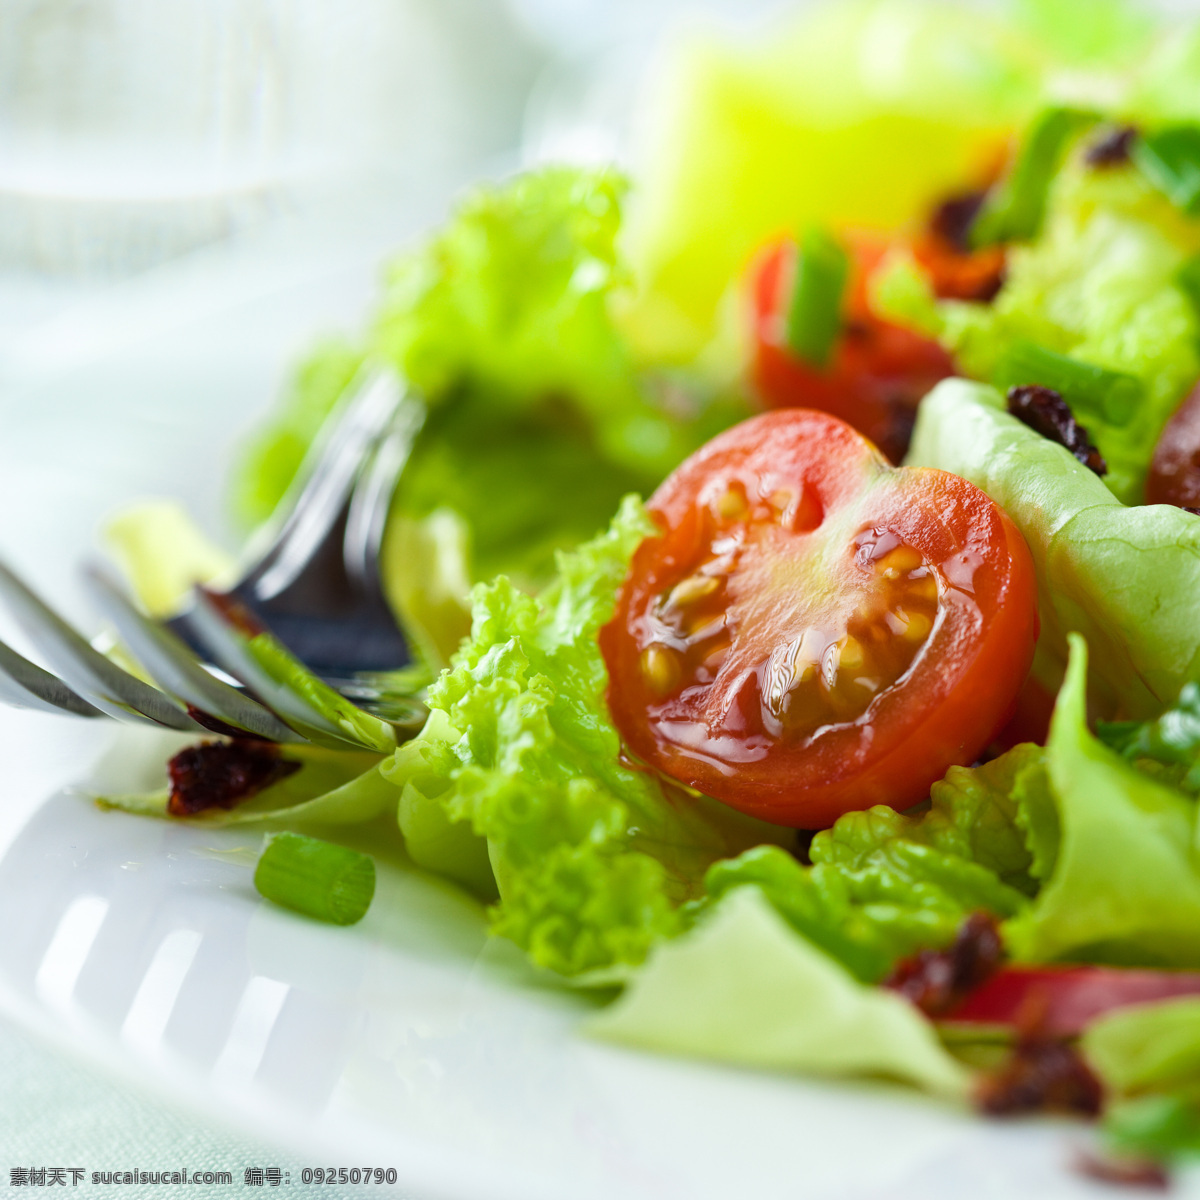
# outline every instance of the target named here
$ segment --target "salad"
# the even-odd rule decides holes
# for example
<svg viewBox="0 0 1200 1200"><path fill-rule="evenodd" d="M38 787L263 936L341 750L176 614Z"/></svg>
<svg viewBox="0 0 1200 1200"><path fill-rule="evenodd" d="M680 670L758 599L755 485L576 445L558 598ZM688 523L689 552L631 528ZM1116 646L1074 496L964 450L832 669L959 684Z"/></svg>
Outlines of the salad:
<svg viewBox="0 0 1200 1200"><path fill-rule="evenodd" d="M995 1115L1051 1111L1102 1121L1102 1150L1086 1167L1110 1179L1159 1182L1163 1163L1200 1151L1200 387L1200 26L1162 30L1131 4L1028 3L1002 15L883 0L820 9L764 46L684 45L665 70L645 171L548 166L475 190L428 240L391 263L375 318L358 340L318 345L236 468L235 502L248 527L270 518L339 397L367 358L391 361L425 401L426 419L393 497L382 561L390 599L414 656L387 684L429 714L412 736L344 702L266 633L252 642L262 669L318 707L343 732L345 746L249 746L217 740L177 755L159 791L101 798L106 805L164 819L264 825L275 832L259 867L265 893L329 920L351 921L367 907L373 876L355 855L323 856L291 829L337 841L339 827L395 817L411 860L490 902L492 929L565 985L611 993L588 1032L647 1048L813 1073L894 1078ZM177 516L153 507L115 521L109 539L148 611L168 614L192 584L228 578L230 564ZM199 793L188 783L220 754L242 756L235 783Z"/></svg>

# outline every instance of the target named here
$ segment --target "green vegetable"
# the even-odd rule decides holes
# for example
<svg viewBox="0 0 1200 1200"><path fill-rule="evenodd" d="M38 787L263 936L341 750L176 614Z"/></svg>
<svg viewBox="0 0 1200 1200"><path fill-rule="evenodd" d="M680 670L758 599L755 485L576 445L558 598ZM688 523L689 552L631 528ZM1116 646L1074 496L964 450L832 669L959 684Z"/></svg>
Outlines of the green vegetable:
<svg viewBox="0 0 1200 1200"><path fill-rule="evenodd" d="M384 562L391 565L387 591L401 614L415 605L436 605L445 588L442 580L427 581L434 590L426 601L405 593L406 589L426 590L427 579L405 568L404 555L412 523L426 524L436 513L451 514L461 525L463 569L471 583L505 573L527 588L542 586L553 575L555 553L578 544L606 526L622 496L632 491L648 492L660 478L615 464L598 453L594 437L564 400L547 399L528 413L497 407L493 395L469 390L432 413L394 497L385 538Z"/></svg>
<svg viewBox="0 0 1200 1200"><path fill-rule="evenodd" d="M859 984L845 969L785 923L757 887L741 887L727 896L690 932L657 948L621 998L589 1022L589 1031L604 1038L658 1050L763 1067L791 1069L827 1075L890 1077L958 1098L965 1095L969 1074L939 1043L931 1024L897 994Z"/></svg>
<svg viewBox="0 0 1200 1200"><path fill-rule="evenodd" d="M1081 416L1109 467L1104 483L1123 503L1140 503L1153 450L1163 426L1200 374L1200 329L1197 312L1179 281L1179 269L1200 247L1200 224L1185 219L1132 167L1096 171L1073 157L1054 180L1041 233L1035 241L1009 250L1005 285L990 305L948 301L940 303L940 339L966 375L991 381L1001 375L1002 362L1027 343L1085 366L1138 379L1142 388L1135 398L1132 384L1100 374L1102 398ZM892 288L891 302L913 309L914 299ZM894 308L887 314L903 324L911 319ZM912 319L929 320L918 301ZM1082 396L1090 401L1090 386L1083 386Z"/></svg>
<svg viewBox="0 0 1200 1200"><path fill-rule="evenodd" d="M1200 315L1200 253L1185 260L1178 269L1176 276L1176 281L1180 289L1186 296L1191 303L1195 311Z"/></svg>
<svg viewBox="0 0 1200 1200"><path fill-rule="evenodd" d="M1185 685L1174 705L1154 721L1100 723L1096 729L1099 739L1139 768L1192 795L1200 794L1200 685L1194 682Z"/></svg>
<svg viewBox="0 0 1200 1200"><path fill-rule="evenodd" d="M1168 126L1143 132L1133 145L1131 153L1134 161L1150 182L1158 188L1182 211L1193 216L1200 212L1200 126L1188 123Z"/></svg>
<svg viewBox="0 0 1200 1200"><path fill-rule="evenodd" d="M1134 965L1200 967L1200 861L1194 849L1195 804L1176 790L1140 773L1089 733L1086 723L1087 646L1079 635L1071 634L1071 661L1053 714L1045 761L1058 818L1058 843L1050 875L1030 907L1007 923L1004 936L1015 958L1030 961L1074 960Z"/></svg>
<svg viewBox="0 0 1200 1200"><path fill-rule="evenodd" d="M1040 232L1050 186L1071 141L1098 119L1091 111L1053 106L1040 114L1025 135L1006 177L989 195L971 230L971 240L977 247L999 242L1031 240Z"/></svg>
<svg viewBox="0 0 1200 1200"><path fill-rule="evenodd" d="M469 526L460 512L448 507L439 507L418 520L399 511L386 530L381 552L380 572L387 585L388 597L419 657L435 673L446 667L461 641L470 632Z"/></svg>
<svg viewBox="0 0 1200 1200"><path fill-rule="evenodd" d="M254 874L255 888L267 899L316 919L339 925L355 924L366 914L375 891L375 865L370 857L352 849L292 832L268 834Z"/></svg>
<svg viewBox="0 0 1200 1200"><path fill-rule="evenodd" d="M141 502L124 509L106 521L103 533L106 548L112 553L144 611L154 617L171 617L187 605L193 586L201 584L218 589L230 586L236 581L236 564L232 556L212 543L176 501L157 500Z"/></svg>
<svg viewBox="0 0 1200 1200"><path fill-rule="evenodd" d="M741 886L756 885L792 927L864 982L879 982L902 959L922 949L949 945L966 916L982 909L1006 918L1020 912L1036 886L1021 826L1021 790L1036 787L1041 770L1041 749L1024 744L979 769L953 767L933 789L929 811L909 816L881 806L842 816L831 829L815 835L809 852L813 865L807 868L776 846L759 847L710 868L705 883L714 901Z"/></svg>
<svg viewBox="0 0 1200 1200"><path fill-rule="evenodd" d="M1147 1095L1109 1105L1104 1114L1102 1126L1107 1143L1115 1154L1158 1160L1200 1154L1200 1096L1194 1088L1184 1093Z"/></svg>
<svg viewBox="0 0 1200 1200"><path fill-rule="evenodd" d="M1107 1140L1116 1152L1161 1158L1200 1153L1200 1001L1192 996L1123 1008L1099 1017L1083 1032L1082 1048L1114 1098L1103 1122Z"/></svg>
<svg viewBox="0 0 1200 1200"><path fill-rule="evenodd" d="M1121 372L1115 372L1059 354L1029 342L1019 340L1012 343L1003 354L996 368L992 382L1003 391L1015 386L1034 384L1051 388L1061 395L1078 418L1086 420L1094 413L1114 426L1129 423L1141 398L1141 384L1137 378Z"/></svg>
<svg viewBox="0 0 1200 1200"><path fill-rule="evenodd" d="M1105 484L1062 447L1042 437L1005 412L1003 398L991 388L957 379L940 383L921 404L908 462L949 470L974 482L1007 511L1030 546L1038 579L1041 636L1036 670L1048 690L1056 691L1067 656L1066 632L1073 629L1085 635L1092 652L1091 689L1101 715L1152 719L1175 700L1186 681L1200 678L1200 522L1183 510L1162 506L1126 508L1111 495Z"/></svg>
<svg viewBox="0 0 1200 1200"><path fill-rule="evenodd" d="M1110 71L1136 62L1157 44L1160 26L1155 13L1125 0L1012 0L1011 9L1018 25L1051 55L1076 68Z"/></svg>
<svg viewBox="0 0 1200 1200"><path fill-rule="evenodd" d="M841 328L841 307L849 270L849 262L845 250L827 231L815 227L807 232L801 242L796 260L795 273L786 313L786 340L789 347L800 359L819 367L825 366Z"/></svg>
<svg viewBox="0 0 1200 1200"><path fill-rule="evenodd" d="M1100 1074L1106 1084L1119 1093L1135 1093L1151 1090L1166 1091L1190 1084L1200 1084L1200 998L1190 996L1116 1009L1098 1018L1083 1032L1082 1045L1090 1063Z"/></svg>
<svg viewBox="0 0 1200 1200"><path fill-rule="evenodd" d="M303 703L314 715L327 721L339 730L339 735L349 746L380 754L389 753L396 745L396 730L388 723L352 703L317 676L291 654L283 644L270 633L264 632L244 640L244 650L273 683ZM310 734L308 728L301 728L300 732Z"/></svg>
<svg viewBox="0 0 1200 1200"><path fill-rule="evenodd" d="M785 838L788 832L764 825L626 762L604 698L607 677L596 634L610 617L633 550L655 527L632 498L624 503L608 532L560 559L559 578L539 599L520 592L505 579L475 589L473 633L429 694L430 720L420 736L399 749L382 771L403 791L399 816L409 853L418 864L445 872L481 890L494 886L501 897L493 912L493 929L517 942L535 962L564 974L593 980L623 978L655 942L682 930L681 903L698 896L709 864L758 842ZM480 878L488 860L496 882Z"/></svg>
<svg viewBox="0 0 1200 1200"><path fill-rule="evenodd" d="M607 523L622 494L649 491L693 448L745 412L742 403L683 377L643 371L613 317L629 291L629 274L616 248L626 181L613 171L549 167L471 192L440 231L390 265L382 301L360 346L327 342L299 371L292 389L241 469L238 493L247 521L262 522L277 504L327 413L364 356L390 361L424 398L429 411L394 498L388 537L389 593L416 647L438 668L453 649L451 631L464 615L453 611L463 573L470 581L506 572L527 586L538 586L553 574L555 553L593 535ZM413 543L451 571L429 579L400 565Z"/></svg>

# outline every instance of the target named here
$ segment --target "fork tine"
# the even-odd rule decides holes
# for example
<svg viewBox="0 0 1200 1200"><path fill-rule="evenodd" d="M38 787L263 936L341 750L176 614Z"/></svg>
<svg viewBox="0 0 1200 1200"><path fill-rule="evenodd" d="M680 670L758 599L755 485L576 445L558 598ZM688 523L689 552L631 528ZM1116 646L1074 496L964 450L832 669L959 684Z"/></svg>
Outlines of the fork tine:
<svg viewBox="0 0 1200 1200"><path fill-rule="evenodd" d="M302 742L307 740L283 723L276 715L247 695L216 678L199 664L190 649L170 631L138 611L111 579L97 567L89 566L82 572L88 591L101 610L112 622L121 638L141 664L168 693L225 724L267 740L278 742Z"/></svg>
<svg viewBox="0 0 1200 1200"><path fill-rule="evenodd" d="M58 678L23 657L0 641L0 701L12 707L27 708L53 713L64 712L83 717L101 717L105 715L74 692Z"/></svg>
<svg viewBox="0 0 1200 1200"><path fill-rule="evenodd" d="M264 703L313 742L342 749L349 745L357 747L357 743L322 714L289 689L280 685L263 670L246 647L247 637L241 630L233 626L202 588L195 588L193 596L193 604L183 617L202 647L216 664L262 699Z"/></svg>
<svg viewBox="0 0 1200 1200"><path fill-rule="evenodd" d="M237 587L263 602L278 596L295 583L341 515L368 451L390 424L404 394L399 378L392 367L368 362L351 383L306 458L292 493L279 506L287 513L271 544ZM311 474L305 471L311 461Z"/></svg>
<svg viewBox="0 0 1200 1200"><path fill-rule="evenodd" d="M87 702L106 714L121 720L141 721L182 731L203 731L203 727L193 720L165 694L137 679L103 656L42 602L25 584L0 562L0 591L19 623L59 676Z"/></svg>
<svg viewBox="0 0 1200 1200"><path fill-rule="evenodd" d="M380 576L380 553L392 496L425 420L426 406L415 393L406 392L399 401L388 432L376 445L350 496L343 543L343 559L348 577L367 596L386 606L386 598Z"/></svg>

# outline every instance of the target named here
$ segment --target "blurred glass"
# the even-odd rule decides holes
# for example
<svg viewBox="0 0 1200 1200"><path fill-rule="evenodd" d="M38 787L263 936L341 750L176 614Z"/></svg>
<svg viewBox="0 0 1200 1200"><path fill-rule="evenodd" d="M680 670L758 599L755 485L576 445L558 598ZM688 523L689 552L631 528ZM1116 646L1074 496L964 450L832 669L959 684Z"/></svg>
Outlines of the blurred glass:
<svg viewBox="0 0 1200 1200"><path fill-rule="evenodd" d="M502 5L452 0L137 0L0 0L0 266L77 273L125 274L253 224L280 207L335 193L350 195L363 180L398 188L407 176L451 173L468 161L512 143L537 57Z"/></svg>

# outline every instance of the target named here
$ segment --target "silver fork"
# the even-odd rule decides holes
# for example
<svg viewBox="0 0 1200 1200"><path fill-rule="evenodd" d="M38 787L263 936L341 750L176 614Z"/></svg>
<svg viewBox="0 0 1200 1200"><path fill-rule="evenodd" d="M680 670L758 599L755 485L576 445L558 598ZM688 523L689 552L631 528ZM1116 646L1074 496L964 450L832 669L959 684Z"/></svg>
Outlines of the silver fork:
<svg viewBox="0 0 1200 1200"><path fill-rule="evenodd" d="M271 626L302 662L313 663L360 706L401 725L418 716L411 706L391 707L363 680L340 677L361 669L401 666L408 656L383 594L378 558L390 497L423 419L423 406L387 368L371 367L351 384L309 455L297 485L281 507L286 514L237 586L221 597L197 589L191 611L163 625L141 613L103 571L93 567L84 572L88 591L158 687L152 687L98 652L0 563L0 594L56 675L37 667L0 641L0 702L89 717L106 716L181 730L246 734L277 741L308 741L342 746L360 743L299 693L276 682L248 651L247 610L251 623ZM215 664L231 681L226 681L205 664Z"/></svg>

